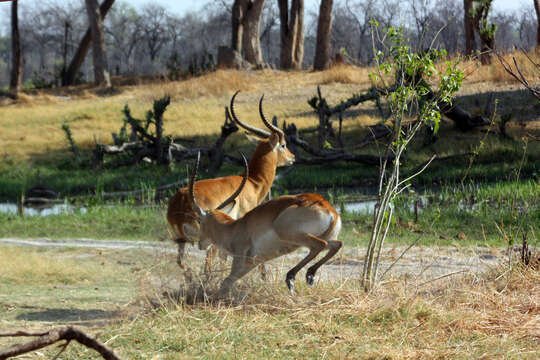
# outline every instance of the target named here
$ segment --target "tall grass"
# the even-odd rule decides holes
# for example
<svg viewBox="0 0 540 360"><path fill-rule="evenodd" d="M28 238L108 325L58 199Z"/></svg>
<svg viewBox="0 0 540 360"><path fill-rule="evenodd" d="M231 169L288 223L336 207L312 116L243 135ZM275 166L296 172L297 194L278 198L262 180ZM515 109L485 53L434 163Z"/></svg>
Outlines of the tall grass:
<svg viewBox="0 0 540 360"><path fill-rule="evenodd" d="M366 67L359 67L347 65L338 65L330 68L322 72L321 75L320 84L324 85L327 84L339 83L342 84L369 84L369 73L373 71L374 69Z"/></svg>
<svg viewBox="0 0 540 360"><path fill-rule="evenodd" d="M506 72L504 68L495 55L492 56L492 64L485 66L479 65L478 61L466 61L463 65L467 70L466 80L476 82L490 81L497 82L517 82L511 75ZM533 50L526 55L519 51L503 54L501 55L508 64L513 64L512 56L513 58L514 56L524 76L533 84L539 82L538 71L535 66L527 57L527 56L537 63L540 63L540 53Z"/></svg>

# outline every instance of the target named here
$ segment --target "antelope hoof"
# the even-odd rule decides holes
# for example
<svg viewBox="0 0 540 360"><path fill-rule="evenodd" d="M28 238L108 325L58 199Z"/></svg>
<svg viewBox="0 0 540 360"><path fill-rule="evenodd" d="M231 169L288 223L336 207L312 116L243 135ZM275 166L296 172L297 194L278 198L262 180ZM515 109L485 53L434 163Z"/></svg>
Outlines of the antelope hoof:
<svg viewBox="0 0 540 360"><path fill-rule="evenodd" d="M292 295L293 293L294 295L294 284L295 276L292 274L288 273L286 277L286 283L288 288Z"/></svg>
<svg viewBox="0 0 540 360"><path fill-rule="evenodd" d="M177 265L182 269L184 269L184 266L182 262L182 257L179 255L178 254L176 261Z"/></svg>
<svg viewBox="0 0 540 360"><path fill-rule="evenodd" d="M308 285L308 286L312 286L314 283L314 274L308 273L306 275L306 281Z"/></svg>

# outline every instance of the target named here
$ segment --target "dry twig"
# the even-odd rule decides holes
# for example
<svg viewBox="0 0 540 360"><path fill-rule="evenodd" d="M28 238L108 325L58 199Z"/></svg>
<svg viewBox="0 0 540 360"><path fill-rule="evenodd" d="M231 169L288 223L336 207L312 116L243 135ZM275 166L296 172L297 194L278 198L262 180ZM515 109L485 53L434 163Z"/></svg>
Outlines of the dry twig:
<svg viewBox="0 0 540 360"><path fill-rule="evenodd" d="M120 360L120 358L109 348L98 340L88 335L82 331L71 326L55 328L46 332L34 333L23 331L19 331L12 333L0 333L0 337L37 337L37 339L24 343L16 344L4 350L0 350L0 360L2 360L17 356L46 347L60 341L64 340L67 342L61 345L62 349L61 354L70 342L74 340L87 347L96 351L106 360Z"/></svg>

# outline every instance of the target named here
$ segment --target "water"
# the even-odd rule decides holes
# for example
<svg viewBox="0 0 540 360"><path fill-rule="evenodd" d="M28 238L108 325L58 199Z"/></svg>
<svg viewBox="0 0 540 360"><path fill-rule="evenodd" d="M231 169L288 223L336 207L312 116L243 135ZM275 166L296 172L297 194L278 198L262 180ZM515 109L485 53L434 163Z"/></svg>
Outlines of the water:
<svg viewBox="0 0 540 360"><path fill-rule="evenodd" d="M368 214L373 214L375 207L377 203L377 200L364 200L360 201L345 203L343 205L344 210L349 213ZM427 207L429 203L427 196L421 195L416 200L408 202L405 206L411 211L414 211L417 201L418 203L418 212L421 212L423 208ZM342 207L338 207L338 211L340 211Z"/></svg>
<svg viewBox="0 0 540 360"><path fill-rule="evenodd" d="M24 216L44 216L64 214L73 214L77 210L82 213L86 213L86 207L78 208L66 203L60 204L54 204L39 206L24 206ZM11 203L0 203L0 213L18 215L17 204Z"/></svg>
<svg viewBox="0 0 540 360"><path fill-rule="evenodd" d="M362 201L346 203L343 204L343 208L344 208L346 212L353 213L359 213L368 214L373 213L375 206L378 202L375 200L370 200L366 201Z"/></svg>

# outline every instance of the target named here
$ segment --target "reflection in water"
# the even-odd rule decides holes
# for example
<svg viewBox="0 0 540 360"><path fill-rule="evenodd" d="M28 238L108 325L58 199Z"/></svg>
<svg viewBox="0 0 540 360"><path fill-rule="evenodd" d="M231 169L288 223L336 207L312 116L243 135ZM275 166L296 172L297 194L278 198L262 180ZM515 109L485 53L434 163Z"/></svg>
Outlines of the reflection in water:
<svg viewBox="0 0 540 360"><path fill-rule="evenodd" d="M46 205L30 207L24 207L24 215L29 216L43 216L63 214L73 214L77 210L82 213L86 213L86 208L77 208L69 204L64 203L62 204L58 204ZM0 203L0 213L11 214L16 215L18 212L17 208L17 204L11 203Z"/></svg>

